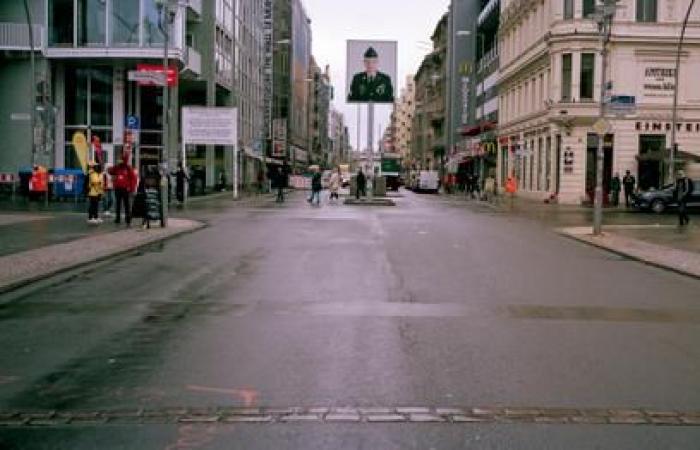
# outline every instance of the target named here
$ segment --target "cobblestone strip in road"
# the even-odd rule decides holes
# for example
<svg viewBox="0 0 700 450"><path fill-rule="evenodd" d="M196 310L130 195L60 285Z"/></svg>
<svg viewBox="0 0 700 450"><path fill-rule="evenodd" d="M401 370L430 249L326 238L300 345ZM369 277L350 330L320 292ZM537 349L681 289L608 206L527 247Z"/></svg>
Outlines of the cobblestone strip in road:
<svg viewBox="0 0 700 450"><path fill-rule="evenodd" d="M171 218L168 222L168 227L162 229L158 227L143 231L138 227L83 238L72 241L0 257L0 293L7 291L19 286L71 269L85 265L94 261L101 260L185 233L200 229L205 224L192 220Z"/></svg>
<svg viewBox="0 0 700 450"><path fill-rule="evenodd" d="M174 408L130 410L74 411L0 411L0 427L37 427L124 424L129 425L160 424L263 424L324 423L328 424L347 423L375 424L382 423L402 423L423 424L427 423L460 424L500 423L509 424L605 425L631 426L635 425L693 427L700 426L700 411L673 411L646 409L592 409L501 407L494 408L484 407L474 408L434 407L356 408L352 407L234 408Z"/></svg>

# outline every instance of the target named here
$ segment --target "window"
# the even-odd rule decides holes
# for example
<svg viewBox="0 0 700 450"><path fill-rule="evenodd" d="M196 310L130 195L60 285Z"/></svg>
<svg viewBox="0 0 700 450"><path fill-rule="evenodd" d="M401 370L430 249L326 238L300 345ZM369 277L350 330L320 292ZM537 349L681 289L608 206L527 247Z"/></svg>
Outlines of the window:
<svg viewBox="0 0 700 450"><path fill-rule="evenodd" d="M573 99L571 98L572 84L572 54L562 54L562 85L561 100L564 102L569 102Z"/></svg>
<svg viewBox="0 0 700 450"><path fill-rule="evenodd" d="M139 0L112 0L111 7L110 20L112 33L111 42L118 46L139 46Z"/></svg>
<svg viewBox="0 0 700 450"><path fill-rule="evenodd" d="M78 0L77 4L78 46L106 46L106 0Z"/></svg>
<svg viewBox="0 0 700 450"><path fill-rule="evenodd" d="M580 93L580 100L593 100L594 70L595 72L595 54L587 53L581 54L581 70Z"/></svg>
<svg viewBox="0 0 700 450"><path fill-rule="evenodd" d="M596 7L596 1L594 0L583 0L583 3L582 8L583 6L582 14L584 18L590 18L594 15Z"/></svg>
<svg viewBox="0 0 700 450"><path fill-rule="evenodd" d="M73 22L74 14L74 0L54 0L49 3L50 33L49 44L59 46L73 46L74 32Z"/></svg>
<svg viewBox="0 0 700 450"><path fill-rule="evenodd" d="M657 0L636 0L636 18L637 22L657 22Z"/></svg>
<svg viewBox="0 0 700 450"><path fill-rule="evenodd" d="M563 0L564 4L563 6L564 8L564 20L572 20L574 17L574 0Z"/></svg>
<svg viewBox="0 0 700 450"><path fill-rule="evenodd" d="M150 46L162 46L164 40L164 36L159 26L160 22L160 14L157 6L156 5L156 0L143 0L143 6L144 10L143 15L143 21L142 25L143 27L144 41L143 45L147 47Z"/></svg>

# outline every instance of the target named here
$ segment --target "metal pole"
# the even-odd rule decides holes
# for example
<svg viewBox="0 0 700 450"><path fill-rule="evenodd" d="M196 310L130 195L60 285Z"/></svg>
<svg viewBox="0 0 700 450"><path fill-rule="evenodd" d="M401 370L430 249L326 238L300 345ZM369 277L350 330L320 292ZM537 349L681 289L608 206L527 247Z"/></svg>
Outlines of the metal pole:
<svg viewBox="0 0 700 450"><path fill-rule="evenodd" d="M31 13L28 4L27 0L24 0L23 2L27 24L30 48L30 68L31 72L30 81L31 84L30 89L30 125L31 159L32 167L37 163L36 158L35 130L36 120L36 96L35 92L36 86L35 58L34 51L34 38Z"/></svg>
<svg viewBox="0 0 700 450"><path fill-rule="evenodd" d="M373 180L374 172L374 145L373 147L374 139L374 103L370 102L368 105L368 147L369 171L370 173L367 178ZM368 190L369 195L371 198L374 186L373 183Z"/></svg>
<svg viewBox="0 0 700 450"><path fill-rule="evenodd" d="M674 79L674 90L672 112L671 148L669 154L669 181L672 182L675 180L675 157L677 146L677 125L678 89L681 51L690 14L694 6L695 0L691 0L685 16L677 46Z"/></svg>
<svg viewBox="0 0 700 450"><path fill-rule="evenodd" d="M597 236L601 235L602 231L603 213L603 180L604 158L604 144L605 134L603 133L598 135L598 145L596 157L596 183L594 199L593 235ZM609 40L612 15L608 12L607 8L611 2L606 0L603 7L601 29L601 79L599 116L600 120L604 120L605 114L605 98L607 90L606 86L607 56L607 45Z"/></svg>
<svg viewBox="0 0 700 450"><path fill-rule="evenodd" d="M357 152L361 152L362 151L361 146L361 119L362 115L361 104L357 104L357 146L356 150Z"/></svg>
<svg viewBox="0 0 700 450"><path fill-rule="evenodd" d="M169 7L169 3L165 2L162 7L162 31L164 36L163 67L163 116L162 161L162 165L161 169L164 175L161 180L161 200L162 212L161 223L163 227L167 226L168 210L168 194L169 194L167 181L169 170L169 95L168 76L169 56L168 52L169 40L169 31L168 27L170 22L169 17L170 12Z"/></svg>
<svg viewBox="0 0 700 450"><path fill-rule="evenodd" d="M239 195L238 188L238 181L239 183L238 176L239 178L238 169L238 146L234 144L232 148L233 156L233 163L232 161L233 167L232 169L233 173L233 196L234 200L237 200Z"/></svg>

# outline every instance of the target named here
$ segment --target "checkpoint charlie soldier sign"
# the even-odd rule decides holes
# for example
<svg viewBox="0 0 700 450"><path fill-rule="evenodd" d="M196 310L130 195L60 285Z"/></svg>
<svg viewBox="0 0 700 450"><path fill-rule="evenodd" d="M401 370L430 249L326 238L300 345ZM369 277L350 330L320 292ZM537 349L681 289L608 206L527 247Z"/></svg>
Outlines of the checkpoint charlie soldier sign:
<svg viewBox="0 0 700 450"><path fill-rule="evenodd" d="M348 40L347 45L347 103L393 103L395 94L394 88L397 70L397 42L391 41Z"/></svg>

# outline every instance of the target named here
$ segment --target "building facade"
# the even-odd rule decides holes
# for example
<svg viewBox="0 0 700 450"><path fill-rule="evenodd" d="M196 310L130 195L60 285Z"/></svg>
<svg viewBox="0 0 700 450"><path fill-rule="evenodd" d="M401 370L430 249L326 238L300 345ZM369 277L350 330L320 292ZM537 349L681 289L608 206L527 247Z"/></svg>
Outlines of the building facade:
<svg viewBox="0 0 700 450"><path fill-rule="evenodd" d="M415 111L415 82L412 75L408 75L406 80L406 84L402 89L400 95L397 99L394 106L394 111L392 115L392 138L394 151L400 155L405 166L409 168L412 164L411 159L411 154L413 130L413 122Z"/></svg>
<svg viewBox="0 0 700 450"><path fill-rule="evenodd" d="M591 127L598 117L601 97L601 47L597 24L594 20L595 2L588 0L502 0L502 15L500 35L500 114L498 172L500 185L509 176L516 176L522 195L538 198L557 196L563 203L585 203L592 201L596 176L595 157L598 139ZM667 179L675 69L675 52L683 17L690 1L667 2L652 0L623 0L618 3L609 46L606 98L627 98L625 107L608 106L606 115L610 126L604 141L604 189L607 193L612 175L630 170L638 179L640 188L660 187ZM697 160L700 152L700 85L693 80L700 68L700 29L692 24L700 19L700 10L696 8L691 17L680 65L678 142L681 157L686 160Z"/></svg>
<svg viewBox="0 0 700 450"><path fill-rule="evenodd" d="M445 163L445 153L446 90L447 86L446 79L447 66L446 62L447 50L447 14L445 14L438 23L431 39L433 43L433 51L425 56L414 78L415 82L415 111L413 127L412 158L417 169L441 169Z"/></svg>
<svg viewBox="0 0 700 450"><path fill-rule="evenodd" d="M330 105L333 98L333 89L330 80L329 68L327 65L324 71L316 63L315 58L311 57L311 61L309 78L311 82L312 87L309 91L309 127L310 163L319 165L325 167L329 165L330 161L330 131L329 127L330 113Z"/></svg>
<svg viewBox="0 0 700 450"><path fill-rule="evenodd" d="M330 165L334 167L340 164L345 164L349 162L351 151L349 137L349 131L343 113L331 107L330 114L330 133L329 137L330 153Z"/></svg>
<svg viewBox="0 0 700 450"><path fill-rule="evenodd" d="M311 23L300 0L274 0L274 22L273 41L274 45L273 68L273 119L280 119L285 121L287 129L287 148L284 155L272 155L290 163L294 170L299 171L309 165L309 91L312 87L309 75L310 71L312 38Z"/></svg>

